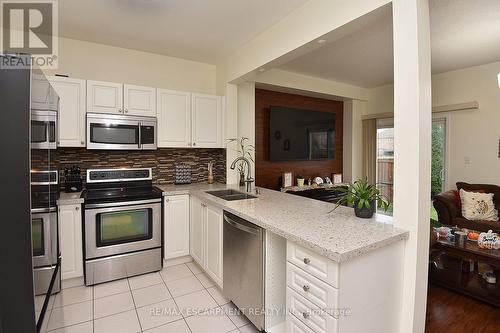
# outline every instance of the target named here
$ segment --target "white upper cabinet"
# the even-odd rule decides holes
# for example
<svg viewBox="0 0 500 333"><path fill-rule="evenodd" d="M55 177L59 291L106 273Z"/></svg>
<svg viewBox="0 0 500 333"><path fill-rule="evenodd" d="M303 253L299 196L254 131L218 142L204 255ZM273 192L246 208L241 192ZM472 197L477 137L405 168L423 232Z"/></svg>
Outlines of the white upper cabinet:
<svg viewBox="0 0 500 333"><path fill-rule="evenodd" d="M118 114L122 114L123 110L123 85L119 83L96 81L87 80L87 112Z"/></svg>
<svg viewBox="0 0 500 333"><path fill-rule="evenodd" d="M157 107L158 129L158 147L191 147L191 93L187 92L158 89L157 92Z"/></svg>
<svg viewBox="0 0 500 333"><path fill-rule="evenodd" d="M31 97L31 108L37 110L49 110L50 94L50 84L43 76L34 74L32 78Z"/></svg>
<svg viewBox="0 0 500 333"><path fill-rule="evenodd" d="M123 95L124 99L123 104L124 107L123 110L125 114L143 116L156 117L156 89L149 87L139 86L124 84L123 87Z"/></svg>
<svg viewBox="0 0 500 333"><path fill-rule="evenodd" d="M165 251L164 255L165 259L169 259L189 255L190 251L189 243L190 233L190 214L189 195L177 195L173 196L166 196L164 199L164 233Z"/></svg>
<svg viewBox="0 0 500 333"><path fill-rule="evenodd" d="M193 147L202 148L219 148L223 147L223 119L222 98L218 96L202 94L192 94L192 141Z"/></svg>
<svg viewBox="0 0 500 333"><path fill-rule="evenodd" d="M52 76L47 78L59 97L59 108L58 119L59 139L58 146L65 147L85 147L85 126L86 98L86 82L85 80L62 77Z"/></svg>

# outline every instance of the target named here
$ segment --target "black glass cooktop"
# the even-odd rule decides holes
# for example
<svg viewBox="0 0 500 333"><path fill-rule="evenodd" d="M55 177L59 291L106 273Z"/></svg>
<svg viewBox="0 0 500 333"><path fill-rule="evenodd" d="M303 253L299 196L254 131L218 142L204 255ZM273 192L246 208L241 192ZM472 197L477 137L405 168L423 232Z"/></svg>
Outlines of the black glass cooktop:
<svg viewBox="0 0 500 333"><path fill-rule="evenodd" d="M162 192L159 188L152 186L146 186L144 187L122 187L110 188L88 189L82 192L82 197L85 199L85 203L106 202L114 202L127 201L148 199L161 198L162 196Z"/></svg>

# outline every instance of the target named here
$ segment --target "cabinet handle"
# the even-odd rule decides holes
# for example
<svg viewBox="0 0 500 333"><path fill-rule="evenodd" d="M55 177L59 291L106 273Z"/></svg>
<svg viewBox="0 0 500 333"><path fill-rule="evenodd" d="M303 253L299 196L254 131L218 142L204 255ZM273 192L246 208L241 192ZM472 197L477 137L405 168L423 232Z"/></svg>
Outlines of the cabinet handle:
<svg viewBox="0 0 500 333"><path fill-rule="evenodd" d="M169 200L168 197L167 199L166 197L165 202L167 202L168 204Z"/></svg>
<svg viewBox="0 0 500 333"><path fill-rule="evenodd" d="M307 285L304 285L303 288L304 292L308 292L310 289L311 288Z"/></svg>
<svg viewBox="0 0 500 333"><path fill-rule="evenodd" d="M124 112L127 113L128 113L128 109L124 109Z"/></svg>
<svg viewBox="0 0 500 333"><path fill-rule="evenodd" d="M304 258L303 260L304 264L309 265L310 263L310 258Z"/></svg>
<svg viewBox="0 0 500 333"><path fill-rule="evenodd" d="M303 312L302 315L304 319L308 319L310 315L306 312Z"/></svg>
<svg viewBox="0 0 500 333"><path fill-rule="evenodd" d="M197 145L195 144L197 143L193 142L193 146Z"/></svg>
<svg viewBox="0 0 500 333"><path fill-rule="evenodd" d="M79 209L78 205L76 208L75 206L75 210L78 211Z"/></svg>
<svg viewBox="0 0 500 333"><path fill-rule="evenodd" d="M80 142L82 146L83 145L86 143L83 141Z"/></svg>

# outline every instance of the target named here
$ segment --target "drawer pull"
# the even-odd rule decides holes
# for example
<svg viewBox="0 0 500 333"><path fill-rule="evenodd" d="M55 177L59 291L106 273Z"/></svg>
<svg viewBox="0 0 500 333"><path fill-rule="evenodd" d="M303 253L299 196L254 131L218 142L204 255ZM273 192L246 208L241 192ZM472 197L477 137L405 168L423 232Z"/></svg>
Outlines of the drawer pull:
<svg viewBox="0 0 500 333"><path fill-rule="evenodd" d="M310 315L306 312L303 312L302 315L304 319L308 319Z"/></svg>
<svg viewBox="0 0 500 333"><path fill-rule="evenodd" d="M303 260L304 264L309 265L310 263L310 258L304 258Z"/></svg>
<svg viewBox="0 0 500 333"><path fill-rule="evenodd" d="M310 289L311 288L307 285L304 285L303 288L304 292L308 292Z"/></svg>

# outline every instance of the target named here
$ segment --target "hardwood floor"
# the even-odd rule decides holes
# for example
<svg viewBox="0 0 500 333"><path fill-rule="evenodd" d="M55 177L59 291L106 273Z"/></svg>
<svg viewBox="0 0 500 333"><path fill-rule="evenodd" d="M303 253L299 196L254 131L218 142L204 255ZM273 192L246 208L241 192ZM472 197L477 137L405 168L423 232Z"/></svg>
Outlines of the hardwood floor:
<svg viewBox="0 0 500 333"><path fill-rule="evenodd" d="M496 333L500 332L500 309L487 304L437 286L429 285L426 322L426 333L440 333L444 332L451 333Z"/></svg>

